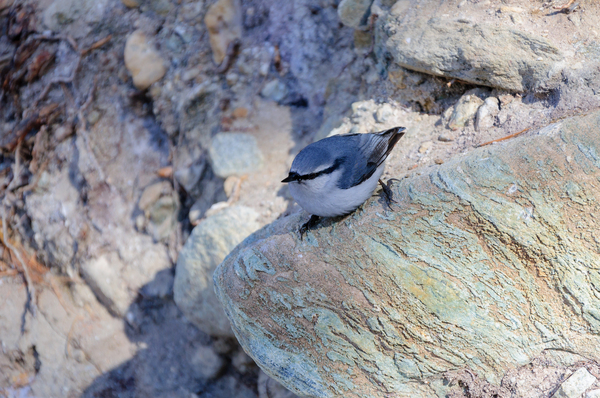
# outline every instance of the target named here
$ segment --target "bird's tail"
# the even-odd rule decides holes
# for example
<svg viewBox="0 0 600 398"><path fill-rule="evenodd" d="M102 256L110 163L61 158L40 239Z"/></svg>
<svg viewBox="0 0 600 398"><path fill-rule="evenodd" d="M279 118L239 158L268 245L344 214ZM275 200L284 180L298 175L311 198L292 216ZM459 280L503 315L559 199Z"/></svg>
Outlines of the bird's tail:
<svg viewBox="0 0 600 398"><path fill-rule="evenodd" d="M407 129L404 127L396 127L383 131L379 133L383 138L387 136L388 142L387 149L385 153L386 158L392 150L396 144L402 137L405 133L403 132Z"/></svg>

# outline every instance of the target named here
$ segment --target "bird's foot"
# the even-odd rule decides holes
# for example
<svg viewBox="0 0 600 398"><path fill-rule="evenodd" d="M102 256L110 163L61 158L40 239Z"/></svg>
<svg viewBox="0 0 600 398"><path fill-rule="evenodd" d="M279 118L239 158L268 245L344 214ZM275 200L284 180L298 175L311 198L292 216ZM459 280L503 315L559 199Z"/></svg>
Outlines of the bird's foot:
<svg viewBox="0 0 600 398"><path fill-rule="evenodd" d="M378 181L381 186L383 190L384 197L387 205L390 210L392 210L391 205L391 203L396 203L398 202L394 200L393 196L393 192L391 189L391 182L395 180L395 181L399 181L396 179L389 179L386 185L380 178Z"/></svg>
<svg viewBox="0 0 600 398"><path fill-rule="evenodd" d="M307 233L306 232L317 224L319 220L319 216L313 215L311 215L311 218L304 224L299 228L300 238L302 241L303 239L303 235Z"/></svg>

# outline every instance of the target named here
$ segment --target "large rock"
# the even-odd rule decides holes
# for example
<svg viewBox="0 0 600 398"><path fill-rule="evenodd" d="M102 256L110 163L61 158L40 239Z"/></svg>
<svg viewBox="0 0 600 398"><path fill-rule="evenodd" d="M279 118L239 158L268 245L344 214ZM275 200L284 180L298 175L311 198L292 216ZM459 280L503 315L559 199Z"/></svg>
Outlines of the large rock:
<svg viewBox="0 0 600 398"><path fill-rule="evenodd" d="M563 362L600 357L600 233L597 220L600 215L600 111L552 124L538 132L477 150L392 185L397 203L390 212L380 197L374 197L348 217L324 220L301 240L296 230L307 216L299 213L280 220L249 237L231 253L215 271L215 289L242 347L266 373L297 394L316 397L354 396L420 398L446 395L450 386L442 380L447 371L467 368L496 384L507 370L527 363L543 351Z"/></svg>
<svg viewBox="0 0 600 398"><path fill-rule="evenodd" d="M260 227L256 220L258 214L252 209L240 206L236 206L224 210L208 218L195 227L178 256L174 286L174 297L175 301L186 317L200 329L213 336L233 336L229 323L214 292L212 275L214 270L227 254L246 237Z"/></svg>
<svg viewBox="0 0 600 398"><path fill-rule="evenodd" d="M517 91L547 89L558 84L563 65L561 52L544 38L504 27L475 23L464 20L456 20L436 18L428 19L406 19L401 16L397 19L390 16L383 23L383 49L391 55L394 63L405 68L425 73L459 79L466 82Z"/></svg>

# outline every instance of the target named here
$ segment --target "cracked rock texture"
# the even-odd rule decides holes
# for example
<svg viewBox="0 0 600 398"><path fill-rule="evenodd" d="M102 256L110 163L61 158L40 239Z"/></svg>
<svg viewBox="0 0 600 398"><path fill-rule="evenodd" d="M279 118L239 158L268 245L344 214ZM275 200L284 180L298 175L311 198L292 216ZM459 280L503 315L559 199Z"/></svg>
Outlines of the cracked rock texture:
<svg viewBox="0 0 600 398"><path fill-rule="evenodd" d="M383 397L387 396L416 397L446 396L449 387L441 379L445 372L467 367L496 384L508 369L525 364L544 351L566 362L576 354L589 358L600 356L600 242L597 219L600 215L600 111L554 123L536 132L493 147L482 148L394 184L393 190L398 203L391 211L376 196L348 217L323 221L301 241L296 231L304 218L298 214L283 218L253 235L233 251L215 271L215 288L243 348L267 373L297 394L319 397L352 396Z"/></svg>

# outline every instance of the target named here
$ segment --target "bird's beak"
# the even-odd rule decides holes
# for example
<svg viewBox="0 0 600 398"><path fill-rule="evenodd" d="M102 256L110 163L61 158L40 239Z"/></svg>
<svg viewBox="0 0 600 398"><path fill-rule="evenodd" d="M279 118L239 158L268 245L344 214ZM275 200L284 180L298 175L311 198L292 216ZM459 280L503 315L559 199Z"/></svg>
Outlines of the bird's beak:
<svg viewBox="0 0 600 398"><path fill-rule="evenodd" d="M297 178L294 174L290 173L285 179L280 182L284 183L288 183L297 180Z"/></svg>

